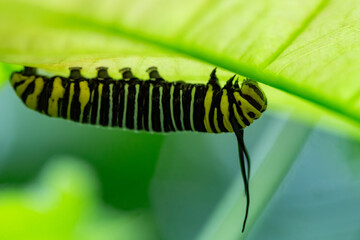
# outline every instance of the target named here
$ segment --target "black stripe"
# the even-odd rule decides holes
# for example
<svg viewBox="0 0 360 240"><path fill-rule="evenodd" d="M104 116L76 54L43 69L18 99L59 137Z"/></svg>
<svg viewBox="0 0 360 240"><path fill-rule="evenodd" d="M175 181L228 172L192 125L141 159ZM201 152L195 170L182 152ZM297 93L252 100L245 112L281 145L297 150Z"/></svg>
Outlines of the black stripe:
<svg viewBox="0 0 360 240"><path fill-rule="evenodd" d="M69 79L62 79L62 83L65 89L65 91L64 96L61 102L61 114L60 116L66 119L67 117L67 111L69 102L69 98L70 86L71 85L70 81L67 80Z"/></svg>
<svg viewBox="0 0 360 240"><path fill-rule="evenodd" d="M261 110L261 105L254 99L249 95L241 94L242 97L246 100L254 107L259 111Z"/></svg>
<svg viewBox="0 0 360 240"><path fill-rule="evenodd" d="M250 124L250 123L244 115L243 111L241 107L241 103L239 100L236 104L236 100L232 91L230 95L229 93L228 96L229 106L231 106L229 110L230 114L230 117L234 117L236 121L238 121L237 120L234 115L233 103L234 104L235 102L236 109L241 119L246 126L249 126ZM241 127L240 125L239 127Z"/></svg>
<svg viewBox="0 0 360 240"><path fill-rule="evenodd" d="M118 119L119 103L120 85L120 81L114 81L112 85L111 85L113 88L113 100L112 117L112 126L117 126L118 124Z"/></svg>
<svg viewBox="0 0 360 240"><path fill-rule="evenodd" d="M128 94L127 103L126 122L126 127L129 129L134 129L134 108L135 104L136 88L136 80L130 80L132 81L128 81Z"/></svg>
<svg viewBox="0 0 360 240"><path fill-rule="evenodd" d="M183 118L184 126L185 130L192 130L190 120L190 114L191 96L191 92L193 85L191 84L185 84L183 88L183 100L182 98Z"/></svg>
<svg viewBox="0 0 360 240"><path fill-rule="evenodd" d="M98 92L99 87L98 87L100 83L98 81L94 80L93 79L94 85L93 93L94 95L93 100L91 104L90 123L92 124L96 124L96 122L98 107L99 97L102 97L100 96L99 95L99 90Z"/></svg>
<svg viewBox="0 0 360 240"><path fill-rule="evenodd" d="M160 116L159 99L160 95L159 90L159 85L154 82L153 85L154 86L153 91L151 102L152 105L151 120L153 132L154 131L160 132Z"/></svg>
<svg viewBox="0 0 360 240"><path fill-rule="evenodd" d="M206 132L206 129L204 123L205 113L205 109L204 104L206 92L206 87L207 86L198 84L198 85L195 86L196 88L194 103L194 127L196 131L205 132Z"/></svg>
<svg viewBox="0 0 360 240"><path fill-rule="evenodd" d="M75 81L74 84L74 92L70 108L70 118L71 120L79 122L80 121L80 117L81 107L79 99L80 95L80 90L79 81Z"/></svg>
<svg viewBox="0 0 360 240"><path fill-rule="evenodd" d="M17 88L18 87L24 83L25 83L25 80L21 80L21 81L15 83L13 87L15 91Z"/></svg>
<svg viewBox="0 0 360 240"><path fill-rule="evenodd" d="M87 104L85 105L83 113L83 117L82 122L85 123L89 123L89 118L91 118L90 113L91 108L92 104L92 99L91 99L95 86L96 86L95 81L91 80L86 80L88 83L89 90L90 96L90 98Z"/></svg>
<svg viewBox="0 0 360 240"><path fill-rule="evenodd" d="M139 90L138 97L136 100L138 104L137 119L137 129L140 130L144 129L144 121L143 123L144 117L144 111L147 105L145 105L145 97L147 92L148 94L148 89L146 86L145 82L141 81L139 81Z"/></svg>
<svg viewBox="0 0 360 240"><path fill-rule="evenodd" d="M235 104L237 111L240 116L241 119L247 127L248 125L249 127L250 123L244 115L244 114L241 107L240 108L240 104Z"/></svg>
<svg viewBox="0 0 360 240"><path fill-rule="evenodd" d="M149 115L149 97L150 85L151 85L150 81L145 81L142 88L143 88L143 94L142 92L143 98L143 113L144 129L147 131L149 131L149 127L148 122L150 116Z"/></svg>
<svg viewBox="0 0 360 240"><path fill-rule="evenodd" d="M257 85L249 83L245 84L248 86L255 91L255 92L260 98L260 99L264 100L265 97L264 97L263 93L262 93Z"/></svg>
<svg viewBox="0 0 360 240"><path fill-rule="evenodd" d="M215 133L217 133L216 126L215 128L214 118L216 105L214 101L214 95L213 98L210 109L209 114L209 121L211 130ZM220 109L218 107L217 112L218 114ZM219 118L218 116L217 118ZM219 114L218 115L219 117Z"/></svg>
<svg viewBox="0 0 360 240"><path fill-rule="evenodd" d="M163 86L162 103L164 119L163 120L164 131L166 132L173 131L175 130L172 122L170 106L170 93L171 83L164 83Z"/></svg>
<svg viewBox="0 0 360 240"><path fill-rule="evenodd" d="M102 84L103 87L102 88L101 100L100 113L100 125L104 126L108 126L109 120L109 110L110 106L109 101L109 81L105 80L102 80L102 82L98 84Z"/></svg>
<svg viewBox="0 0 360 240"><path fill-rule="evenodd" d="M43 85L43 87L39 95L38 94L38 99L36 107L36 110L42 113L43 111L44 104L46 103L48 99L47 94L48 96L48 92L46 91L48 86L48 79L45 79L45 77L42 77Z"/></svg>
<svg viewBox="0 0 360 240"><path fill-rule="evenodd" d="M123 81L119 81L119 100L118 113L118 126L123 128L122 123L124 112L124 104L125 100L124 96L125 92L124 90L126 83Z"/></svg>
<svg viewBox="0 0 360 240"><path fill-rule="evenodd" d="M224 122L224 116L221 110L221 100L222 96L224 93L224 91L222 90L218 92L221 93L218 95L218 99L216 105L216 106L218 110L217 109L218 126L220 130L220 132L228 132L228 129L225 127ZM228 94L228 91L227 92Z"/></svg>
<svg viewBox="0 0 360 240"><path fill-rule="evenodd" d="M43 78L44 80L44 86L42 91L39 96L39 100L37 105L37 109L36 110L42 113L44 113L48 115L48 108L49 100L51 96L53 89L53 85L54 79Z"/></svg>
<svg viewBox="0 0 360 240"><path fill-rule="evenodd" d="M182 125L180 119L180 90L184 84L183 82L176 82L174 85L173 102L173 108L174 118L177 129L181 131L182 130Z"/></svg>
<svg viewBox="0 0 360 240"><path fill-rule="evenodd" d="M214 118L215 112L215 108L217 108L217 117L218 123L219 123L219 113L220 111L220 116L222 120L222 115L220 109L220 104L222 93L222 91L218 91L214 92L213 90L213 95L212 97L210 109L209 114L209 121L211 130L215 133L217 133L217 130L215 126Z"/></svg>
<svg viewBox="0 0 360 240"><path fill-rule="evenodd" d="M65 93L67 81L64 79L60 78L61 82L61 86L63 87L64 91L64 95L60 98L58 100L58 110L57 115L58 117L62 117L62 109L63 101ZM55 76L54 80L56 78Z"/></svg>
<svg viewBox="0 0 360 240"><path fill-rule="evenodd" d="M28 96L34 92L35 86L35 78L26 88L21 96L21 98L23 101L25 103Z"/></svg>

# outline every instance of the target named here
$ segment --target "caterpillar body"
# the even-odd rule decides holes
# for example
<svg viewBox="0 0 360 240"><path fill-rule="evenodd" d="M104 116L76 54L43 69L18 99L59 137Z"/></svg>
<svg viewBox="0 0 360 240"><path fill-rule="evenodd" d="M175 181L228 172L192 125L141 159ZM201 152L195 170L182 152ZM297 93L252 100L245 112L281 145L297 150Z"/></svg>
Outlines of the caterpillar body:
<svg viewBox="0 0 360 240"><path fill-rule="evenodd" d="M82 76L79 67L70 68L70 74L68 78L59 76L49 77L37 74L35 68L25 67L23 71L14 72L11 77L11 83L16 93L28 107L49 116L67 119L82 123L155 132L193 131L213 133L235 132L238 141L240 162L247 200L246 212L243 226L244 230L249 208L249 189L248 184L250 172L250 160L243 141L243 129L261 116L267 107L267 99L264 93L255 81L246 78L240 86L235 76L229 79L225 85L221 87L216 76L216 67L210 75L210 80L205 84L190 84L182 81L170 82L164 80L160 75L156 67L150 67L147 71L150 79L144 81L137 78L133 75L130 68L124 68L120 70L123 78L118 80L112 79L108 74L106 66L97 68L97 77L88 79Z"/></svg>

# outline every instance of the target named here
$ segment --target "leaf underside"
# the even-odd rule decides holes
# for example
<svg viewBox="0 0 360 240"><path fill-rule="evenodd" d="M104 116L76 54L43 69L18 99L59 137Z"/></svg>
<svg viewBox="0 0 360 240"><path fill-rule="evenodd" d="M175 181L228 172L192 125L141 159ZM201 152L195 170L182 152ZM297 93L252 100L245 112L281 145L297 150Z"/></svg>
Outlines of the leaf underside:
<svg viewBox="0 0 360 240"><path fill-rule="evenodd" d="M146 67L157 64L165 76L171 79L185 79L189 81L207 81L210 69L215 65L227 70L256 80L272 87L309 101L348 118L356 125L360 124L360 76L359 32L358 30L360 5L356 0L346 2L325 0L321 1L295 1L277 0L260 2L236 1L145 1L89 1L24 1L18 0L11 3L1 3L0 48L0 60L4 62L42 67L52 72L67 74L67 67L74 65L88 66L84 72L92 75L99 64L110 66L115 76L120 65L130 65L142 75ZM282 96L278 100L276 91L268 97L275 106L281 104ZM229 76L224 71L222 80Z"/></svg>

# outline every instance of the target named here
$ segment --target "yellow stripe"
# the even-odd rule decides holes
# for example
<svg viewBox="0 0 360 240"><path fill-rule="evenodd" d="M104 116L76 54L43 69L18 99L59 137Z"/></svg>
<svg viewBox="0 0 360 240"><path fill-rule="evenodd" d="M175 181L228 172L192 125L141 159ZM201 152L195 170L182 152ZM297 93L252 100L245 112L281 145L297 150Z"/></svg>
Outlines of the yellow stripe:
<svg viewBox="0 0 360 240"><path fill-rule="evenodd" d="M61 78L57 77L54 79L52 92L50 97L48 101L48 113L50 116L57 117L58 115L58 105L59 99L63 98L65 91L64 86L63 88Z"/></svg>
<svg viewBox="0 0 360 240"><path fill-rule="evenodd" d="M74 93L74 87L75 83L73 81L71 84L70 82L69 91L69 99L67 109L67 114L66 118L69 119L70 119L71 115L70 117L71 109L71 105Z"/></svg>
<svg viewBox="0 0 360 240"><path fill-rule="evenodd" d="M24 83L20 85L16 88L16 92L19 97L21 97L24 92L30 83L34 81L35 77L36 76L29 76L31 77L27 77L23 78L26 79Z"/></svg>
<svg viewBox="0 0 360 240"><path fill-rule="evenodd" d="M25 76L24 76L20 73L16 72L12 74L10 81L11 85L13 86L18 82L23 81L21 80L25 80L29 77Z"/></svg>
<svg viewBox="0 0 360 240"><path fill-rule="evenodd" d="M211 85L209 85L208 90L207 90L204 102L205 113L204 122L205 128L207 132L212 133L214 133L213 132L210 126L209 118L209 114L211 106L213 94L213 89Z"/></svg>
<svg viewBox="0 0 360 240"><path fill-rule="evenodd" d="M103 84L99 84L98 87L98 94L100 100L102 96L102 94Z"/></svg>
<svg viewBox="0 0 360 240"><path fill-rule="evenodd" d="M240 107L243 113L243 114L250 123L254 122L252 118L248 116L248 112L253 112L255 114L255 118L259 118L261 116L261 112L259 111L254 107L247 101L243 98L241 96L237 91L236 93L235 91L234 96L237 102L240 101L241 104Z"/></svg>
<svg viewBox="0 0 360 240"><path fill-rule="evenodd" d="M245 128L246 126L242 119L238 113L237 108L236 110L236 105L234 102L233 107L233 109L235 117L236 118L238 123L239 123L242 128Z"/></svg>
<svg viewBox="0 0 360 240"><path fill-rule="evenodd" d="M243 114L247 120L251 123L253 123L253 118L251 118L248 114L249 112L253 112L255 115L255 117L259 115L261 115L261 113L250 104L244 99L242 102L242 105L240 106L243 111Z"/></svg>
<svg viewBox="0 0 360 240"><path fill-rule="evenodd" d="M263 106L264 104L264 102L256 92L251 88L247 85L245 83L241 89L241 91L243 94L251 96L260 106Z"/></svg>
<svg viewBox="0 0 360 240"><path fill-rule="evenodd" d="M98 86L98 105L96 117L96 124L100 125L101 109L101 103L102 95L103 85L101 82ZM124 115L126 113L125 109L124 111ZM126 119L126 116L123 118Z"/></svg>
<svg viewBox="0 0 360 240"><path fill-rule="evenodd" d="M35 83L34 92L31 94L29 94L25 101L25 104L30 108L36 110L38 103L38 98L43 89L44 85L44 79L41 77L39 77L35 79Z"/></svg>
<svg viewBox="0 0 360 240"><path fill-rule="evenodd" d="M92 104L94 100L94 97L95 89L92 90L90 94L91 94L90 101L90 106L89 110L88 117L87 121L84 123L89 123L91 122L91 118L92 112L93 111Z"/></svg>
<svg viewBox="0 0 360 240"><path fill-rule="evenodd" d="M79 83L80 91L79 97L80 107L80 121L82 121L83 115L84 110L87 103L89 102L90 98L90 90L87 81L82 81Z"/></svg>
<svg viewBox="0 0 360 240"><path fill-rule="evenodd" d="M220 105L220 108L223 115L223 122L225 127L229 132L233 132L233 129L229 120L229 103L227 94L227 90L224 89L223 92Z"/></svg>
<svg viewBox="0 0 360 240"><path fill-rule="evenodd" d="M220 133L221 131L218 125L217 116L217 108L215 108L214 111L214 125L217 132Z"/></svg>

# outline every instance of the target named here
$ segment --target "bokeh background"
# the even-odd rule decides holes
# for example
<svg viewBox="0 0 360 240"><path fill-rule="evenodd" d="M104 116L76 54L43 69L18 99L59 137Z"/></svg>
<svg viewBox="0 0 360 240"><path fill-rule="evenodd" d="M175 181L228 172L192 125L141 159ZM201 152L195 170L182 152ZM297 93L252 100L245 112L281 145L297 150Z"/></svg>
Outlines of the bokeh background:
<svg viewBox="0 0 360 240"><path fill-rule="evenodd" d="M232 134L215 135L196 133L181 133L162 135L86 126L60 119L51 119L26 108L7 83L0 91L0 216L0 239L172 239L176 240L191 239L239 239L243 219L244 196L238 161L236 137ZM295 120L290 116L270 111L245 131L246 142L252 158L254 179L251 183L252 207L262 200L260 210L251 209L248 239L356 239L360 237L360 191L360 149L358 140ZM288 158L293 158L292 164L287 166L288 171L265 196L262 192L267 191L266 179L273 176L258 176L259 172L269 175L276 175L279 166Z"/></svg>

